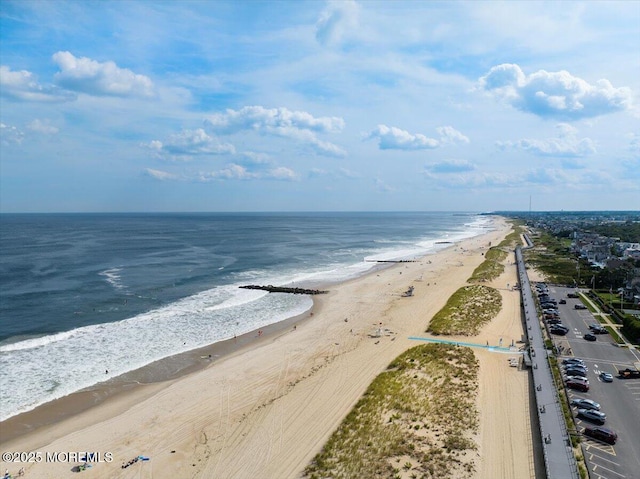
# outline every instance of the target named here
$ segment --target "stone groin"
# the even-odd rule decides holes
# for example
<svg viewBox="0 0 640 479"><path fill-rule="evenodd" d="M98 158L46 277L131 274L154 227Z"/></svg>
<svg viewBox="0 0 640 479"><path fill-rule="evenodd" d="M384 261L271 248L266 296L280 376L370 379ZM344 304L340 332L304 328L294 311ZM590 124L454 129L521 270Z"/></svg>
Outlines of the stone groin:
<svg viewBox="0 0 640 479"><path fill-rule="evenodd" d="M239 288L248 289L253 289L264 290L270 292L284 293L297 294L306 294L310 295L325 294L329 292L315 289L309 289L294 287L282 287L270 285L244 285Z"/></svg>
<svg viewBox="0 0 640 479"><path fill-rule="evenodd" d="M410 263L417 262L417 260L365 260L365 262L387 263Z"/></svg>

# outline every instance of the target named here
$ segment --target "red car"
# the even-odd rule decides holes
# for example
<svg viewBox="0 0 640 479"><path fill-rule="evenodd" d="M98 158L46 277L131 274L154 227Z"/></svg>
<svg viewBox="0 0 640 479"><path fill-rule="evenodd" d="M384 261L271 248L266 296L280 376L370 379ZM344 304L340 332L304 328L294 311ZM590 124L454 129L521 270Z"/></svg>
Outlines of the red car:
<svg viewBox="0 0 640 479"><path fill-rule="evenodd" d="M566 386L571 389L579 390L580 391L585 392L589 391L589 385L588 381L582 380L575 378L566 381Z"/></svg>
<svg viewBox="0 0 640 479"><path fill-rule="evenodd" d="M602 427L587 427L584 431L584 435L585 435L612 445L615 444L618 438L617 433L610 429Z"/></svg>

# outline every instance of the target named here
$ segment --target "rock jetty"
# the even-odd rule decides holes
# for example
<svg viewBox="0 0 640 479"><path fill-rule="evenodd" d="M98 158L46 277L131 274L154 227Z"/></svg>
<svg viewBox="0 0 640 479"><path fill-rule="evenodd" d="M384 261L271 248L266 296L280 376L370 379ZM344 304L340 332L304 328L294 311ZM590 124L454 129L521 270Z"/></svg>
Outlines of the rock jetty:
<svg viewBox="0 0 640 479"><path fill-rule="evenodd" d="M387 263L410 263L417 262L417 260L367 260L366 258L365 262Z"/></svg>
<svg viewBox="0 0 640 479"><path fill-rule="evenodd" d="M244 285L239 288L248 289L253 289L264 290L270 292L286 293L295 294L305 294L310 295L325 294L329 292L315 289L309 289L293 287L282 287L270 285Z"/></svg>

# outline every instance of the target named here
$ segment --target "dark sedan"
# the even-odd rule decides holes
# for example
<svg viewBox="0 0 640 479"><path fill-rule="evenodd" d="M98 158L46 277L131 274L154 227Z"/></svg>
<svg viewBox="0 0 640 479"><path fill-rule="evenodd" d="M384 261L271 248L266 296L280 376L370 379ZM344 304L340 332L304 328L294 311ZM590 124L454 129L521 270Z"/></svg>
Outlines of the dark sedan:
<svg viewBox="0 0 640 479"><path fill-rule="evenodd" d="M602 427L587 427L584 431L584 435L607 443L613 445L615 444L618 438L617 433L610 429Z"/></svg>

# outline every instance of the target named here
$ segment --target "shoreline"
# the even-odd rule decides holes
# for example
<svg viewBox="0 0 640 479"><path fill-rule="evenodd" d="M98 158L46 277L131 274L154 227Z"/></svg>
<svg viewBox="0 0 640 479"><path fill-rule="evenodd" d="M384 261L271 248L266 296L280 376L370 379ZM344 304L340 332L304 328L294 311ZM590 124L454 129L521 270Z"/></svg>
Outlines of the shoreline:
<svg viewBox="0 0 640 479"><path fill-rule="evenodd" d="M115 400L119 395L163 384L167 386L176 380L207 368L219 360L230 355L241 353L262 341L274 338L289 331L294 325L310 319L319 308L319 298L315 295L310 295L313 304L307 311L278 322L247 332L234 338L220 341L188 351L157 360L142 367L42 404L30 410L18 414L0 422L0 444L8 442L47 427L53 426L66 419L94 408L106 401ZM438 241L437 245L447 244L446 248L437 248L432 252L410 260L363 260L377 264L360 276L337 282L322 283L310 282L307 287L330 292L331 287L338 287L390 268L423 261L468 240L480 237L495 230L495 223L493 226L481 234L455 241ZM264 333L258 337L259 329Z"/></svg>
<svg viewBox="0 0 640 479"><path fill-rule="evenodd" d="M95 408L105 402L119 400L121 395L139 392L141 398L146 397L182 378L210 367L220 360L252 349L262 342L274 339L291 331L293 327L311 319L319 309L319 298L312 294L313 305L305 312L242 334L233 339L227 339L188 351L157 360L149 364L105 381L42 404L30 410L18 414L0 422L0 445L54 426L67 419ZM406 261L383 262L376 261L377 265L373 267L361 276L334 283L312 283L310 287L326 290L330 294L330 289L372 275ZM122 411L130 405L130 401L122 400ZM426 258L443 250L439 249L420 258Z"/></svg>
<svg viewBox="0 0 640 479"><path fill-rule="evenodd" d="M111 396L83 412L72 411L68 417L34 431L29 429L10 440L2 438L3 450L92 450L113 452L115 464L96 464L92 471L93 477L133 477L133 470L120 470L119 464L140 453L152 457L150 462L134 466L150 469L144 477L217 477L238 478L252 477L277 478L297 477L373 380L397 355L417 344L408 337L423 333L429 319L466 280L483 260L489 244L497 244L511 229L502 218L494 218L491 231L458 242L412 263L395 264L331 287L329 294L314 298L313 308L303 315L278 323L280 329L267 331L258 339L249 332L245 343L195 369L168 381L136 387ZM25 464L27 475L34 473L39 477L69 477L69 467L63 464ZM416 285L415 295L409 299L401 296L409 285ZM496 343L503 332L480 337ZM208 348L189 355L209 355ZM17 465L4 463L12 469Z"/></svg>
<svg viewBox="0 0 640 479"><path fill-rule="evenodd" d="M162 388L181 378L210 367L219 360L235 354L239 354L261 342L289 332L294 325L310 319L313 315L314 305L306 312L266 326L262 328L263 334L258 337L258 330L253 330L243 334L234 339L228 339L161 359L103 382L40 405L33 409L16 415L0 422L0 444L19 438L26 434L30 434L96 407L104 402L116 400L120 395L134 392L138 390Z"/></svg>

